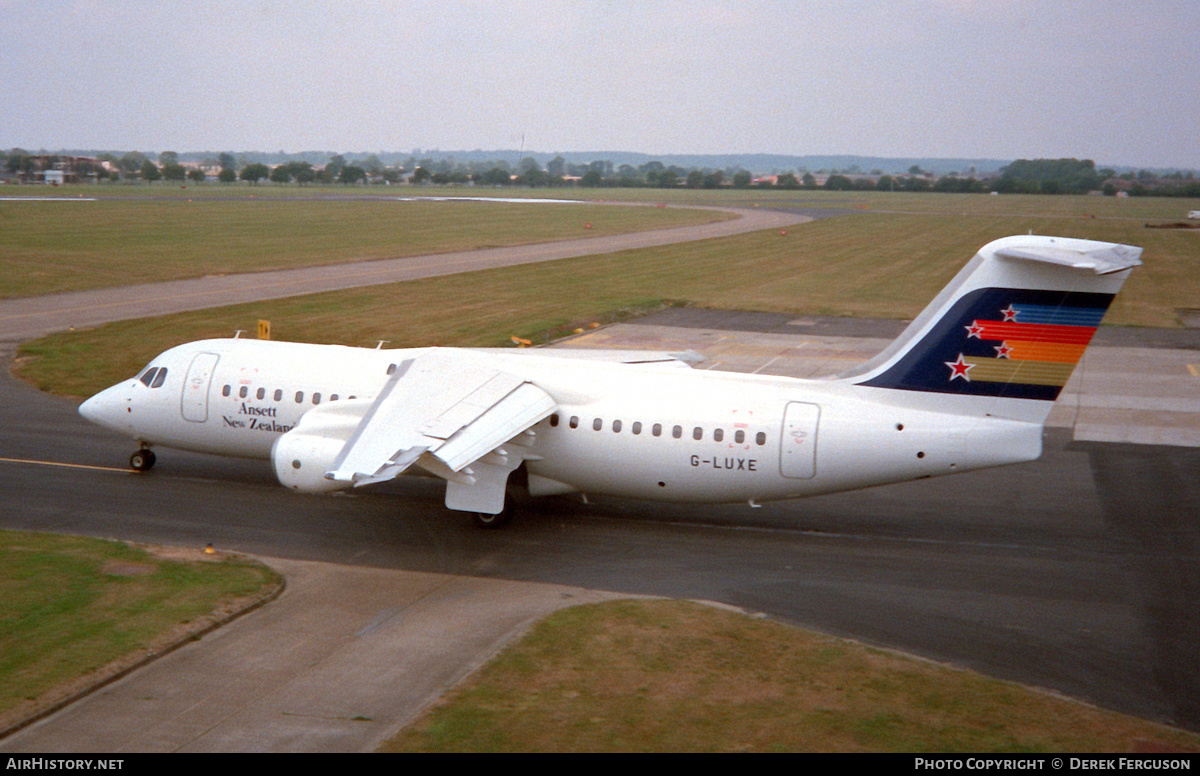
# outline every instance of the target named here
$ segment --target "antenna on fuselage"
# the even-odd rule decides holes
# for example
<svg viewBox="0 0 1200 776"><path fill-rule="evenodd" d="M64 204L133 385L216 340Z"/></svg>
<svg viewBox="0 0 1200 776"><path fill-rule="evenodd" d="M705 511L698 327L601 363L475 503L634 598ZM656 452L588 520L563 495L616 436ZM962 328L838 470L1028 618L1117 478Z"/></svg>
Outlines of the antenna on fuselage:
<svg viewBox="0 0 1200 776"><path fill-rule="evenodd" d="M390 343L390 341L384 340L379 340L377 346L376 345L376 350L381 350L384 344L386 344Z"/></svg>
<svg viewBox="0 0 1200 776"><path fill-rule="evenodd" d="M243 331L245 330L237 330L232 338L236 339L240 338L240 335L245 332Z"/></svg>

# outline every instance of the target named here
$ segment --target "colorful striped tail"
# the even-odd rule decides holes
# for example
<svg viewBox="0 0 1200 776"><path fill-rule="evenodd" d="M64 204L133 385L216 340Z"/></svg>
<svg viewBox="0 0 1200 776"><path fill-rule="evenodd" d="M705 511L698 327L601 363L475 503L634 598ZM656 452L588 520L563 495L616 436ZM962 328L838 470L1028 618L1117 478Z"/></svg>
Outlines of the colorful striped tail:
<svg viewBox="0 0 1200 776"><path fill-rule="evenodd" d="M1076 239L1024 236L989 242L889 349L848 379L862 386L953 396L1030 400L1052 403L1069 379L1117 292L1134 266L1140 265L1141 248ZM950 410L992 412L987 410L951 400Z"/></svg>

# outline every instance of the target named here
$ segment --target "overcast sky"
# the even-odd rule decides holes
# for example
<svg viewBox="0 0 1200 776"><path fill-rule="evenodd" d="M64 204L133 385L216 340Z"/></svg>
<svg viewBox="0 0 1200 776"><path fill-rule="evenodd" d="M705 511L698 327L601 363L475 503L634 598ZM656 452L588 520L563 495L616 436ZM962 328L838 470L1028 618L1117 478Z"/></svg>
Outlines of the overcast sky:
<svg viewBox="0 0 1200 776"><path fill-rule="evenodd" d="M911 157L1090 158L1101 164L1200 169L1200 3L1195 0L638 0L307 1L303 0L0 0L1 147L162 151L230 150L371 152L437 148L708 153L850 154Z"/></svg>

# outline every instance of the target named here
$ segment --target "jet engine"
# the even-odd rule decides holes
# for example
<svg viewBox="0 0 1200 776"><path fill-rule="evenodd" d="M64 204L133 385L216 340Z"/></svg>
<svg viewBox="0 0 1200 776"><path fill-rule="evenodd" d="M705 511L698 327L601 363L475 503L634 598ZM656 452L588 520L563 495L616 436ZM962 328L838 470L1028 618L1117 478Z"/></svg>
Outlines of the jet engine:
<svg viewBox="0 0 1200 776"><path fill-rule="evenodd" d="M349 400L330 403L314 408L305 414L295 428L280 436L272 446L271 459L277 477L284 486L302 493L325 493L350 488L352 483L334 481L326 478L325 474L335 468L334 463L361 420L363 414L370 405L370 400Z"/></svg>

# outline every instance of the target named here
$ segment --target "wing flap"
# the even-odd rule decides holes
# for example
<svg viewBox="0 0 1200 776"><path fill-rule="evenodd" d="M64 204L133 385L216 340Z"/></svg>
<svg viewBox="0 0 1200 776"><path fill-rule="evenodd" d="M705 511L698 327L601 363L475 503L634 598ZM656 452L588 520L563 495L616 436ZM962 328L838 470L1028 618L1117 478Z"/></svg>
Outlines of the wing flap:
<svg viewBox="0 0 1200 776"><path fill-rule="evenodd" d="M556 406L554 400L541 389L530 383L522 383L448 438L445 444L434 451L434 455L456 471L477 460L518 434L551 414Z"/></svg>
<svg viewBox="0 0 1200 776"><path fill-rule="evenodd" d="M432 420L424 424L421 430L426 436L446 440L466 426L472 423L524 383L522 379L515 376L497 372Z"/></svg>
<svg viewBox="0 0 1200 776"><path fill-rule="evenodd" d="M454 474L551 414L557 404L546 392L521 377L494 369L479 358L462 351L433 351L399 365L345 444L326 478L363 485L395 478L420 459L432 457ZM424 466L437 473L442 466Z"/></svg>

